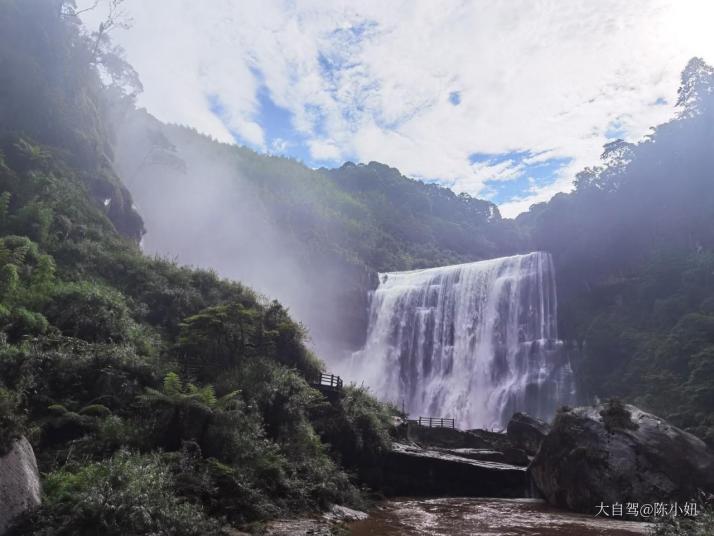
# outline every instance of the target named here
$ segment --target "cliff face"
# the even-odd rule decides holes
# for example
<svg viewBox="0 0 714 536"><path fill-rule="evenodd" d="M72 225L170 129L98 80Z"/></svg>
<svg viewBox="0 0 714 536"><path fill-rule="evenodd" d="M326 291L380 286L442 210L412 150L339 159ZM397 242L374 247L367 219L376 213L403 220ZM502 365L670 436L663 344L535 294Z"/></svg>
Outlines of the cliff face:
<svg viewBox="0 0 714 536"><path fill-rule="evenodd" d="M98 208L102 208L119 233L138 243L144 232L143 220L133 205L132 197L114 169L113 140L115 133L107 114L111 102L130 98L115 83L109 91L95 66L111 62L129 75L130 67L108 51L98 49L85 32L80 32L71 18L58 7L69 2L48 2L44 0L3 1L0 10L0 141L14 140L20 135L28 140L49 147L67 163L81 172L77 176ZM34 161L49 161L53 156L44 150L33 155Z"/></svg>
<svg viewBox="0 0 714 536"><path fill-rule="evenodd" d="M13 520L22 513L39 505L41 500L41 490L39 474L33 449L25 438L21 438L14 443L10 452L0 458L0 535L5 534Z"/></svg>

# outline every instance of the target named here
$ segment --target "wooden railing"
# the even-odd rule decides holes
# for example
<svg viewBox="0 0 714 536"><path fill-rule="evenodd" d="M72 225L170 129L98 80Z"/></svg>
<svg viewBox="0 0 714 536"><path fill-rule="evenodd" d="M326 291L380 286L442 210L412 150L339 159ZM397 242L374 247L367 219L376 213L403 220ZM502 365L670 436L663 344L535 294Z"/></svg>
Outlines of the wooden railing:
<svg viewBox="0 0 714 536"><path fill-rule="evenodd" d="M443 418L419 417L416 423L422 426L433 428L455 428L455 419Z"/></svg>
<svg viewBox="0 0 714 536"><path fill-rule="evenodd" d="M319 378L314 385L320 389L336 391L340 391L343 386L343 380L338 376L332 374L328 374L322 373Z"/></svg>

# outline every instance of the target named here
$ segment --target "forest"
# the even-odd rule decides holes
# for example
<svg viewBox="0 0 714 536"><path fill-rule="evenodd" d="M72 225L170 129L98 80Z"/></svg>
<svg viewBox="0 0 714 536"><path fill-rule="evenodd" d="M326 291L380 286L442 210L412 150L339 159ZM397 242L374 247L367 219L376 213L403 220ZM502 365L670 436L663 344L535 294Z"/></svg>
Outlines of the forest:
<svg viewBox="0 0 714 536"><path fill-rule="evenodd" d="M142 83L106 34L83 30L70 0L0 0L0 456L22 435L33 445L43 479L43 505L22 518L9 533L50 535L217 534L227 526L252 527L270 519L327 509L333 503L365 509L379 493L366 487L367 474L390 448L398 409L375 399L365 386L349 384L337 403L326 400L312 384L337 352L355 350L364 341L366 300L378 272L442 266L538 250L552 253L558 282L560 337L568 342L582 403L616 397L660 416L714 445L714 68L695 57L683 69L675 117L635 144L620 140L605 145L601 165L577 174L572 191L535 205L515 219L502 218L495 204L406 177L383 163L346 163L337 169L312 169L297 161L218 142L186 126L163 124L135 104ZM225 229L214 228L190 209L200 195L223 198ZM201 266L200 246L214 256L215 266ZM159 243L171 230L181 241ZM284 270L266 270L278 258ZM149 250L139 245L148 229ZM169 194L172 214L163 212Z"/></svg>
<svg viewBox="0 0 714 536"><path fill-rule="evenodd" d="M161 205L171 183L191 184L194 171L213 171L203 161L226 163L214 188L244 196L264 211L252 221L252 233L261 220L271 222L268 236L281 245L277 251L255 248L247 238L215 235L212 227L196 235L212 245L214 264L229 263L236 256L222 244L237 242L259 262L274 254L296 259L289 276L311 291L305 296L284 290L293 310L318 327L311 334L320 342L320 327L341 340L325 347L357 349L362 342L366 320L353 312L366 307L359 298L371 287L370 273L447 265L536 250L553 254L559 291L559 327L562 338L574 344L573 361L583 402L617 396L652 410L711 442L714 438L712 353L713 246L714 189L711 148L714 143L714 69L696 57L682 71L676 118L656 127L639 144L615 140L604 147L600 166L583 170L575 177L573 193L557 194L551 201L535 205L514 220L501 218L496 205L402 176L396 169L374 162L313 171L295 160L257 154L249 149L221 144L184 127L163 125L143 112L128 112L119 128L118 165L138 160L130 143L150 148L142 166L129 181L156 219L156 240L183 254L184 242L168 238L175 229L201 225L200 209L194 219L162 214ZM243 218L228 216L232 229L243 226ZM247 272L244 277L260 286L265 281ZM200 259L200 253L185 251L187 260ZM211 172L204 174L201 184L210 183ZM267 287L283 290L280 285L268 280Z"/></svg>
<svg viewBox="0 0 714 536"><path fill-rule="evenodd" d="M96 534L100 527L106 534L203 534L217 532L224 523L247 523L295 512L319 509L333 503L361 505L365 498L352 476L364 462L388 447L392 410L378 403L361 387L349 387L338 405L330 405L311 385L324 366L304 345L305 332L280 304L211 272L181 267L170 261L144 256L137 245L143 225L112 166L112 135L106 121L112 99L131 98L116 85L105 86L99 78L98 65L113 65L110 53L84 36L64 11L65 3L36 0L0 3L0 36L2 148L0 152L2 316L3 337L0 352L0 447L5 453L13 439L24 434L34 446L44 478L44 504L14 528L14 534Z"/></svg>
<svg viewBox="0 0 714 536"><path fill-rule="evenodd" d="M584 393L605 399L617 395L659 414L711 443L714 439L714 374L712 356L714 337L714 236L711 222L714 217L714 161L710 150L714 143L714 68L694 57L683 70L677 102L678 112L674 119L653 129L648 137L640 143L613 142L604 148L603 165L577 174L574 193L559 195L546 204L536 205L516 220L527 232L535 248L551 251L557 264L561 307L559 323L564 338L578 341L582 350L576 364Z"/></svg>

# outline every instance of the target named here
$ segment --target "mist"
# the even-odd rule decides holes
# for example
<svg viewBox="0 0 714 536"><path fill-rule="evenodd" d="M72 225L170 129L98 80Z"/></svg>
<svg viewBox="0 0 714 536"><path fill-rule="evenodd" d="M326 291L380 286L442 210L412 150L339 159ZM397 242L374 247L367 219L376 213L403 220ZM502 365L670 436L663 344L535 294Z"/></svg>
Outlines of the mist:
<svg viewBox="0 0 714 536"><path fill-rule="evenodd" d="M223 277L241 282L269 300L276 299L289 308L291 312L308 330L310 344L320 357L328 361L355 349L360 343L359 336L345 332L345 291L354 280L355 272L325 257L318 263L315 251L278 226L261 196L260 185L241 167L249 167L240 154L241 150L251 157L255 154L235 146L219 143L190 129L162 124L146 112L133 110L116 116L116 168L131 192L138 211L143 217L147 231L141 242L144 252L172 259L178 263L213 270ZM360 303L353 315L366 314L366 304ZM355 296L365 296L361 289Z"/></svg>
<svg viewBox="0 0 714 536"><path fill-rule="evenodd" d="M491 42L458 10L453 12L498 70L520 72L524 61L544 82L564 92L545 91L507 74L490 94L442 69L431 100L428 79L402 56L424 60L415 48L386 43L362 57L353 45L395 33L370 19L316 18L336 41L325 42L299 24L293 4L252 5L275 25L252 28L250 17L230 17L233 4L171 6L126 0L1 0L0 13L0 493L19 500L0 502L0 535L71 534L318 534L391 532L421 534L424 514L437 532L464 536L485 533L601 533L714 534L714 277L714 67L701 56L682 61L679 88L664 95L660 83L672 69L631 51L636 61L613 55L641 74L638 89L615 67L606 79L618 83L592 84L580 73L604 70L586 59L607 54L611 27L595 24L603 39L587 29L599 20L626 22L619 9L546 6L577 23L564 45L557 45L550 27L527 16L514 2L504 19L527 49L543 50L551 68L543 70L525 54L514 64L497 59L507 37ZM437 12L410 7L392 11L409 45L417 35L437 65L455 57L440 35L425 31ZM238 57L260 83L252 87L220 61L214 71L203 59L174 71L169 61L133 63L137 50L154 51L182 63L190 51L208 50L209 58ZM302 50L318 70L294 70L311 98L283 99L270 66L295 66L293 52ZM651 13L630 8L661 54L675 60L682 51L659 36ZM454 167L431 167L436 156L453 160L473 174L474 195L488 182L484 200L460 189ZM443 23L461 52L455 73L467 65L486 80L470 42ZM359 104L359 114L346 114L328 98L306 106L320 90L319 83ZM586 141L575 128L553 145L555 125L581 123L586 101L595 120ZM285 61L215 45L221 31ZM371 64L423 95L415 100L381 83ZM576 55L578 70L558 69L544 43ZM573 155L607 137L599 164L584 164ZM363 151L321 119L334 113L350 126ZM234 119L250 119L265 141L246 141ZM176 15L196 30L197 42L182 46L188 32L170 31ZM542 199L513 220L498 208ZM621 113L640 122L662 116L644 136ZM133 14L142 33L131 34L128 6L151 6ZM417 114L382 114L394 105L418 106ZM120 29L139 45L123 58ZM80 15L97 16L103 3L104 18L83 29ZM301 39L274 39L282 26L290 26ZM142 83L166 102L142 101ZM524 143L521 130L538 132L538 144ZM509 143L488 147L473 133ZM200 23L200 14L214 10L221 18ZM312 137L300 109L316 120ZM190 86L185 77L198 76L208 86ZM234 102L256 108L236 116ZM710 7L687 14L705 21ZM624 113L604 101L629 103ZM574 92L569 76L589 90ZM208 130L196 108L219 130ZM369 83L355 93L355 76ZM226 84L210 84L212 71ZM232 87L259 99L243 99ZM625 23L618 31L637 36Z"/></svg>

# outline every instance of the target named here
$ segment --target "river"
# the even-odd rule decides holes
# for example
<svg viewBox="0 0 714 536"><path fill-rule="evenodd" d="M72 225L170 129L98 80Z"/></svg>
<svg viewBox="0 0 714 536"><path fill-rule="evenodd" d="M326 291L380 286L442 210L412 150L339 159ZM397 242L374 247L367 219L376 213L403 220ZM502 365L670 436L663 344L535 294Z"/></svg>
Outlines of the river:
<svg viewBox="0 0 714 536"><path fill-rule="evenodd" d="M355 522L349 525L351 536L521 536L629 536L649 534L651 525L647 524L602 518L563 511L550 507L541 500L531 499L438 498L434 499L400 499L382 503L366 520Z"/></svg>

